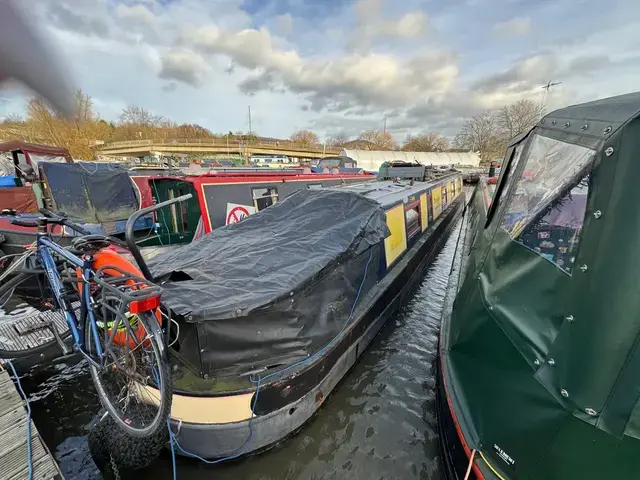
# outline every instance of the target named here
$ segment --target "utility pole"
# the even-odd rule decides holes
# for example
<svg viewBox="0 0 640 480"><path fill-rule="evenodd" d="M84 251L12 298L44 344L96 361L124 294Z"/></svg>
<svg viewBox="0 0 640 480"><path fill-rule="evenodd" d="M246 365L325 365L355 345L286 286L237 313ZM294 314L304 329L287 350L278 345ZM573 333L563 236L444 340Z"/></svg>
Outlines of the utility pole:
<svg viewBox="0 0 640 480"><path fill-rule="evenodd" d="M547 84L540 87L544 90L543 95L540 106L543 109L546 96L552 86L556 86L562 84L562 82L555 82L549 81Z"/></svg>
<svg viewBox="0 0 640 480"><path fill-rule="evenodd" d="M253 134L252 133L251 115L251 108L249 105L248 110L249 128L249 135Z"/></svg>
<svg viewBox="0 0 640 480"><path fill-rule="evenodd" d="M385 116L383 119L383 134L386 135L386 122L387 120Z"/></svg>

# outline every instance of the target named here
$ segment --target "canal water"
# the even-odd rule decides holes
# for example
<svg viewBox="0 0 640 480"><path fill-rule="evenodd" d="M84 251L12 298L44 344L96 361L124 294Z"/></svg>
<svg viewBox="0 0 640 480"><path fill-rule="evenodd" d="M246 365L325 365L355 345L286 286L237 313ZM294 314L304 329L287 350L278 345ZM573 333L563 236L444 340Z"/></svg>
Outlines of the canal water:
<svg viewBox="0 0 640 480"><path fill-rule="evenodd" d="M325 402L317 414L296 434L270 450L259 455L219 465L205 465L195 460L177 458L177 479L209 478L218 480L347 479L359 480L406 479L442 479L435 407L435 380L434 371L442 303L459 232L459 224L426 274L420 286L399 313L389 322L350 372ZM102 478L91 458L87 443L88 428L96 419L99 402L84 362L74 361L33 368L23 378L23 385L30 398L35 424L60 465L67 480ZM163 454L152 466L138 473L135 478L172 479L171 455Z"/></svg>

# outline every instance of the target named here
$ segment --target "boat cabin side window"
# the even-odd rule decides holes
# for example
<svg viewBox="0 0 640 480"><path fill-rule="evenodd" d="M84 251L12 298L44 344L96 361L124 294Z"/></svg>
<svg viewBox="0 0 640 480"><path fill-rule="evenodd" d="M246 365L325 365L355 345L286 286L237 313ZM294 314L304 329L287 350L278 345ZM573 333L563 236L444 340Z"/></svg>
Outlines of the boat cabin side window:
<svg viewBox="0 0 640 480"><path fill-rule="evenodd" d="M405 205L405 222L407 233L407 241L413 239L418 233L422 231L421 224L421 203L419 199Z"/></svg>
<svg viewBox="0 0 640 480"><path fill-rule="evenodd" d="M586 209L589 173L595 154L594 150L541 136L534 135L523 172L515 186L515 190L505 210L502 225L512 239L545 258L566 272L571 273L578 247Z"/></svg>
<svg viewBox="0 0 640 480"><path fill-rule="evenodd" d="M271 187L265 187L263 188L253 188L252 191L253 201L257 212L272 205L278 201L278 193L277 188Z"/></svg>

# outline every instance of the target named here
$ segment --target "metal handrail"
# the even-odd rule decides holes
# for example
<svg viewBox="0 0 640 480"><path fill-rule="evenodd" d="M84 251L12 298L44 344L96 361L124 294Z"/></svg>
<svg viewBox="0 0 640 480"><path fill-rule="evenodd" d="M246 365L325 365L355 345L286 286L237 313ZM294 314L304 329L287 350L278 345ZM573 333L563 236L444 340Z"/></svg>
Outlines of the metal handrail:
<svg viewBox="0 0 640 480"><path fill-rule="evenodd" d="M194 196L192 194L188 194L172 199L168 200L146 208L139 210L128 218L125 228L125 238L128 246L141 271L146 279L153 282L153 277L142 255L138 246L135 241L134 234L134 226L138 218L167 206L190 199Z"/></svg>

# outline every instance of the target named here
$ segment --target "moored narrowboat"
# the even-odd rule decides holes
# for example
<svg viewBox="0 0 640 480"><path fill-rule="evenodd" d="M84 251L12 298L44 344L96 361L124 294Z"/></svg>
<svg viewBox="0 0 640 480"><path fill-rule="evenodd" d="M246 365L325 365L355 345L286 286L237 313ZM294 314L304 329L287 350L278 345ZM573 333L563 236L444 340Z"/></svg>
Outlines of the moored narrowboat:
<svg viewBox="0 0 640 480"><path fill-rule="evenodd" d="M149 264L156 280L163 288L163 303L179 326L178 337L173 339L174 389L171 424L179 453L217 459L248 454L270 447L298 429L313 415L419 281L459 217L463 203L461 174L444 172L425 182L426 167L414 166L410 178L378 181L318 189L298 189L286 198L238 222L220 228L182 248L155 257ZM417 182L415 170L421 171Z"/></svg>
<svg viewBox="0 0 640 480"><path fill-rule="evenodd" d="M174 177L175 176L133 177L142 192L146 183L155 203L161 202L187 194L192 194L193 198L176 206L163 208L156 212L156 234L148 239L140 242L141 246L186 243L219 227L240 221L244 218L284 199L300 189L321 189L329 187L366 182L376 177L368 174L327 174L305 173L302 169L289 171L283 170L258 170L241 169L237 171L223 171L201 175Z"/></svg>
<svg viewBox="0 0 640 480"><path fill-rule="evenodd" d="M465 216L466 224L449 284L440 335L437 398L445 470L451 479L475 478L482 479L636 479L640 470L640 352L637 347L640 336L638 274L640 218L637 214L640 139L640 94L636 93L559 109L545 116L534 128L510 142L494 192L483 182L476 188Z"/></svg>

